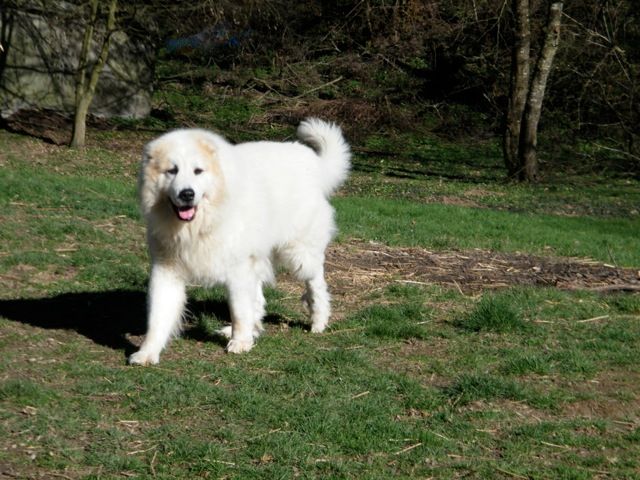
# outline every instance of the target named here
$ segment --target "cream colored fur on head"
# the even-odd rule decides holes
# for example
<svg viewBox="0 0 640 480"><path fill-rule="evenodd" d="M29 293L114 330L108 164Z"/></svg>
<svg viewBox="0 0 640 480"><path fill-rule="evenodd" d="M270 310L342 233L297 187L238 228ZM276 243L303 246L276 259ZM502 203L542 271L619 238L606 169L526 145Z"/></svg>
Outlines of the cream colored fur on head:
<svg viewBox="0 0 640 480"><path fill-rule="evenodd" d="M334 213L327 198L347 177L350 166L350 150L338 126L314 118L300 123L298 131L299 142L254 142L232 145L219 135L201 129L186 129L170 132L149 143L144 150L139 185L141 207L147 224L147 235L152 264L149 284L147 333L139 351L129 357L131 364L155 364L171 337L179 332L186 299L186 284L214 285L223 283L227 287L232 326L221 331L229 337L227 351L237 353L249 351L263 329L261 320L265 313L265 301L262 291L263 285L274 281L274 263L284 266L307 285L303 299L311 313L311 332L322 332L329 322L330 300L324 277L324 259L325 249L335 233Z"/></svg>

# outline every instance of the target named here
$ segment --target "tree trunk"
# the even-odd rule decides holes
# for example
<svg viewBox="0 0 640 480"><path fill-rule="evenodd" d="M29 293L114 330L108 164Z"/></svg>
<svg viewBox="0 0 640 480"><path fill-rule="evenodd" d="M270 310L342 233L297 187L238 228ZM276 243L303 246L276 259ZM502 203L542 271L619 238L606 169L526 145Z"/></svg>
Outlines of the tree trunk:
<svg viewBox="0 0 640 480"><path fill-rule="evenodd" d="M522 119L526 104L530 73L530 47L531 41L529 13L529 0L513 0L513 9L516 19L514 46L512 52L510 88L510 96L505 119L505 129L503 141L503 154L509 178L516 178L520 175L521 166L519 162L518 151Z"/></svg>
<svg viewBox="0 0 640 480"><path fill-rule="evenodd" d="M89 56L98 10L98 0L91 0L91 15L86 28L82 46L76 82L76 96L73 132L70 148L84 148L86 135L86 120L99 78L108 57L111 36L115 27L115 14L118 0L110 0L108 15L105 28L105 36L98 57L90 70L90 75L86 78L89 71Z"/></svg>
<svg viewBox="0 0 640 480"><path fill-rule="evenodd" d="M537 62L528 95L519 142L519 163L522 169L520 175L522 180L533 181L538 179L538 161L536 153L537 141L537 132L546 85L559 42L561 19L563 4L559 2L551 4L545 40Z"/></svg>
<svg viewBox="0 0 640 480"><path fill-rule="evenodd" d="M87 96L83 96L77 104L76 102L73 129L73 134L70 146L73 148L81 148L85 146L86 130L86 120L91 101Z"/></svg>

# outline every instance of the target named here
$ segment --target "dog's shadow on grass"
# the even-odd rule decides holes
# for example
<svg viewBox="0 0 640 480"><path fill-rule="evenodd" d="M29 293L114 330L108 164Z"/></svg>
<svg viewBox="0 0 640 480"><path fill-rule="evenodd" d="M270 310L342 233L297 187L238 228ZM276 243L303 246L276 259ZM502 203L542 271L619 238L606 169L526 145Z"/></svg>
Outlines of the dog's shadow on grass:
<svg viewBox="0 0 640 480"><path fill-rule="evenodd" d="M127 356L139 348L130 340L130 336L144 335L146 328L146 293L142 291L128 290L112 290L114 291L65 293L56 296L41 298L29 298L9 300L0 300L0 316L9 320L46 329L60 329L73 330L95 342L113 349L123 350ZM204 314L213 315L221 321L228 322L230 317L226 302L209 300L203 301L193 300L188 303L189 316L198 317ZM184 337L202 341L210 341L225 345L227 341L219 336L211 334L195 325L187 323L183 333Z"/></svg>
<svg viewBox="0 0 640 480"><path fill-rule="evenodd" d="M127 356L136 351L139 347L132 342L130 337L144 335L146 331L146 295L145 291L129 290L113 290L113 291L66 293L50 297L0 300L0 316L9 320L46 329L56 329L73 330L99 344L117 350L123 350ZM190 299L187 306L188 316L181 337L201 341L214 342L224 347L228 340L221 335L212 332L196 319L213 316L221 323L230 323L230 312L225 300L194 300ZM288 321L276 314L269 314L262 320L268 324L279 324L286 323L292 327L309 328L304 325Z"/></svg>

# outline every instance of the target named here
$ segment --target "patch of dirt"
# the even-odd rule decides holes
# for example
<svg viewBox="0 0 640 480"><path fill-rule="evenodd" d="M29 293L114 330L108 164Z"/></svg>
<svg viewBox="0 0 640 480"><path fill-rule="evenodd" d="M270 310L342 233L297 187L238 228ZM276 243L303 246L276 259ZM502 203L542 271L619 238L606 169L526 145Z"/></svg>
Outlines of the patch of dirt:
<svg viewBox="0 0 640 480"><path fill-rule="evenodd" d="M485 189L478 187L467 189L464 193L465 196L480 198L487 197L498 196L502 197L507 194L503 192L497 192Z"/></svg>
<svg viewBox="0 0 640 480"><path fill-rule="evenodd" d="M576 418L611 418L617 424L620 429L634 429L640 427L640 373L627 370L622 373L613 371L601 373L593 380L572 386L576 391L587 395L589 398L568 404L563 410L563 415ZM620 396L623 391L625 396Z"/></svg>
<svg viewBox="0 0 640 480"><path fill-rule="evenodd" d="M72 116L57 111L46 109L25 109L17 112L1 122L4 127L11 131L32 136L57 145L66 145L70 144L73 121ZM95 128L106 128L109 122L89 114L87 121L88 126Z"/></svg>
<svg viewBox="0 0 640 480"><path fill-rule="evenodd" d="M467 198L454 196L443 196L439 198L439 203L447 205L451 205L462 206L467 207L478 208L481 206L473 200Z"/></svg>
<svg viewBox="0 0 640 480"><path fill-rule="evenodd" d="M466 293L476 293L483 290L522 285L555 287L568 290L584 289L598 291L614 291L619 290L640 291L640 271L629 268L621 268L588 259L545 257L519 253L500 253L478 249L463 251L433 252L422 248L395 248L376 243L350 242L331 245L327 253L327 273L335 294L346 295L353 291L360 296L363 289L369 289L392 281L411 284L434 284L450 286Z"/></svg>
<svg viewBox="0 0 640 480"><path fill-rule="evenodd" d="M26 289L26 291L37 290L42 286L51 284L57 281L71 280L77 275L76 269L68 268L63 269L52 265L48 266L46 270L40 270L32 265L22 264L18 264L0 275L0 288L5 291L16 291L20 289Z"/></svg>
<svg viewBox="0 0 640 480"><path fill-rule="evenodd" d="M478 400L459 407L460 411L467 412L483 412L508 413L517 417L519 422L525 424L538 424L553 418L550 412L535 408L522 401L518 401L506 399L495 399L493 400ZM491 435L500 435L503 423L487 419L483 422L482 417L478 417L476 421L484 423L484 428L479 430Z"/></svg>
<svg viewBox="0 0 640 480"><path fill-rule="evenodd" d="M629 268L620 268L590 259L547 257L518 253L500 253L484 250L434 252L418 247L405 248L391 247L378 243L358 241L335 243L329 246L325 265L328 284L334 301L332 318L338 320L368 299L368 295L393 283L423 285L438 285L454 288L466 295L475 295L485 290L521 286L553 287L566 290L587 290L604 292L625 291L640 291L640 271ZM286 293L286 299L297 305L303 291L303 285L286 273L278 276L278 289Z"/></svg>

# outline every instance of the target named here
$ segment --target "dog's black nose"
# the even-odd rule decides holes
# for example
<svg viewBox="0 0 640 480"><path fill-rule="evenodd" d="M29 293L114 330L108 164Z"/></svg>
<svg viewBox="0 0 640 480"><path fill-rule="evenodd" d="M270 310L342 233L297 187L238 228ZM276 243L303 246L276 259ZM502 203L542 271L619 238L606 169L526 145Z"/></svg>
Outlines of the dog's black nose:
<svg viewBox="0 0 640 480"><path fill-rule="evenodd" d="M181 201L186 202L190 202L194 200L195 194L194 190L190 188L186 188L186 189L181 190L178 195L178 197Z"/></svg>

